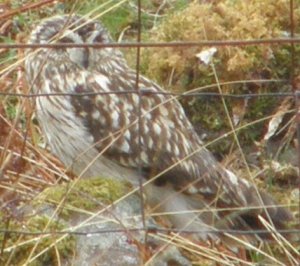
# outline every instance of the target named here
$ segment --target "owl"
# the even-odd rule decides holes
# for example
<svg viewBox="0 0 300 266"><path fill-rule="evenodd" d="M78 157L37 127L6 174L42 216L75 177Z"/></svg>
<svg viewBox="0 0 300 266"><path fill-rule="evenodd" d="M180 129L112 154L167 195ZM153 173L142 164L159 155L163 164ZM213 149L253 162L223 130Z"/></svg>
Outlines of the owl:
<svg viewBox="0 0 300 266"><path fill-rule="evenodd" d="M26 77L33 92L42 95L35 97L37 118L52 151L64 164L68 170L79 176L103 176L128 181L137 187L140 178L143 183L147 201L156 211L165 212L172 226L178 230L194 230L200 239L209 239L222 238L224 229L238 230L264 229L262 217L278 229L284 228L286 223L292 219L291 213L286 208L278 207L270 195L258 189L248 181L237 177L234 173L224 168L204 146L178 100L169 94L152 80L140 75L137 88L136 83L137 73L127 65L121 50L104 46L112 42L110 35L100 22L75 15L53 16L43 21L30 33L29 44L67 43L72 44L105 44L97 47L75 47L67 46L51 48L28 49L25 63ZM270 234L261 232L256 234L255 239L271 238Z"/></svg>

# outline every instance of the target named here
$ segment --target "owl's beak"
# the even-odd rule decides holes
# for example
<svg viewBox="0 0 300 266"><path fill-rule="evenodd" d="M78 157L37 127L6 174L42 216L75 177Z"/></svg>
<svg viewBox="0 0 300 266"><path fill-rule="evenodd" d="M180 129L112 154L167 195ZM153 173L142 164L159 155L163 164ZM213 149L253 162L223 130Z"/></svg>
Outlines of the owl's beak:
<svg viewBox="0 0 300 266"><path fill-rule="evenodd" d="M67 50L69 54L70 59L75 63L80 66L86 69L88 68L89 64L89 59L90 53L88 49L89 48L69 48Z"/></svg>
<svg viewBox="0 0 300 266"><path fill-rule="evenodd" d="M89 49L88 48L84 48L84 50L82 60L82 66L86 69L88 68L89 64L89 55L90 57L89 53Z"/></svg>

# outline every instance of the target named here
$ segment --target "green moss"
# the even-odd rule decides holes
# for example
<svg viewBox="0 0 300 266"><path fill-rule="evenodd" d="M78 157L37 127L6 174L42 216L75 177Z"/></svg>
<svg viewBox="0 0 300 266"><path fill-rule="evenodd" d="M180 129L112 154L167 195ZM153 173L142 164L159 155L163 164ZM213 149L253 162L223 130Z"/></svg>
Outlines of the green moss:
<svg viewBox="0 0 300 266"><path fill-rule="evenodd" d="M97 210L98 208L113 202L129 190L129 185L115 180L97 177L88 179L76 180L67 184L60 184L46 189L37 196L31 203L36 212L43 214L25 217L24 216L22 222L15 220L11 220L8 228L3 218L3 214L0 213L0 228L16 231L24 231L33 233L37 233L37 235L14 233L7 235L5 246L6 251L0 262L7 262L12 252L10 265L23 265L27 259L36 242L39 241L34 254L47 250L33 262L29 264L32 266L39 265L57 265L57 259L58 253L61 260L70 258L74 252L76 244L76 237L69 235L56 243L54 247L48 248L57 240L62 236L62 234L38 235L39 232L47 231L60 232L67 229L68 223L68 219L72 214L89 212ZM58 215L60 219L50 220L49 216L44 214L48 205L51 214L51 206L55 207L62 202ZM0 243L3 243L4 238L4 234L0 234ZM7 248L16 245L12 250Z"/></svg>
<svg viewBox="0 0 300 266"><path fill-rule="evenodd" d="M92 178L72 181L76 183L61 184L56 186L45 189L37 198L33 203L37 206L43 203L49 203L54 205L58 205L62 200L61 208L59 214L63 216L64 218L68 217L71 213L85 211L91 211L102 206L105 204L109 204L113 202L125 193L126 189L128 189L128 186L121 182L115 180L97 177Z"/></svg>
<svg viewBox="0 0 300 266"><path fill-rule="evenodd" d="M52 234L48 235L34 235L17 233L13 233L8 235L6 240L4 252L1 261L7 263L9 259L9 265L24 265L32 249L38 241L34 255L44 251L45 251L42 255L29 264L30 266L41 265L57 265L57 257L59 256L61 261L73 255L76 244L74 236L69 235L56 243L53 247L49 248L54 243L62 236L58 235ZM64 224L57 221L50 221L48 216L42 215L36 215L24 222L11 221L6 229L14 231L25 231L29 233L42 233L48 224L47 231L61 231L66 229ZM3 239L0 239L1 244Z"/></svg>
<svg viewBox="0 0 300 266"><path fill-rule="evenodd" d="M257 0L246 2L242 0L233 1L229 0L210 3L193 2L180 12L173 13L167 17L159 27L148 34L148 38L153 42L176 41L227 40L238 40L283 38L289 30L289 6L287 1ZM222 93L238 94L279 92L278 87L283 92L289 90L278 83L262 84L258 82L247 83L243 80L270 79L289 79L291 72L291 45L251 45L249 46L234 46L218 47L214 59L214 64L219 83L235 81L234 85L221 85ZM171 91L183 92L198 88L200 92L205 92L200 88L217 83L211 66L200 63L195 55L207 47L194 47L151 48L143 50L142 67L143 73ZM208 137L208 141L231 130L229 121L226 117L224 107L219 99L208 97L196 97L192 101L189 96L188 100L181 99L189 117L196 128L201 127L200 133L204 132ZM273 113L280 104L281 99L276 99L272 97L264 97L249 100L245 112L242 116L238 126L254 122ZM254 140L260 140L264 132L267 120L265 122L256 124L240 131L238 135L242 146L253 143ZM211 149L223 154L231 145L232 139L219 142ZM232 119L233 111L237 109L239 114L239 105L244 105L239 100L225 99ZM294 14L295 18L300 18L300 5L295 5ZM300 46L295 46L296 63L300 52ZM219 92L215 87L205 91L210 92Z"/></svg>
<svg viewBox="0 0 300 266"><path fill-rule="evenodd" d="M77 14L86 15L84 14L92 13L92 16L97 15L103 13L100 19L105 26L106 26L113 37L117 38L124 29L129 26L131 30L136 30L137 26L137 9L133 7L136 3L129 5L128 2L124 2L123 4L119 5L120 1L112 1L108 2L107 0L89 0L84 2L80 1L75 2L73 1L64 1L63 10L64 8L64 13L70 13L75 9ZM146 12L142 12L142 28L145 29L149 28L152 25L153 17ZM153 6L151 2L145 0L145 5L143 5L143 8L151 9ZM110 12L106 11L111 8ZM117 7L113 7L117 5Z"/></svg>
<svg viewBox="0 0 300 266"><path fill-rule="evenodd" d="M218 40L255 39L283 37L283 33L289 30L289 16L287 1L275 1L256 0L249 3L241 0L237 1L227 0L212 4L193 2L187 8L180 12L173 13L154 31L149 34L149 38L153 41L187 41ZM276 69L282 69L283 63L291 58L285 54L283 62L280 60L282 51L282 47L277 45L256 45L254 46L234 46L218 48L217 56L219 62L215 62L218 75L220 80L232 80L245 79L251 77L253 73L261 70L269 65L276 65ZM193 88L193 81L183 88L180 81L182 74L187 73L189 68L196 70L202 74L198 75L200 79L206 79L211 73L211 68L199 65L196 60L195 55L203 49L203 47L190 47L188 48L152 48L145 51L143 60L147 62L148 67L145 71L147 75L160 81L165 85L169 84L170 73L173 72L172 88L179 91L186 90ZM300 11L299 7L295 9L295 16L299 17ZM286 52L290 55L290 51Z"/></svg>

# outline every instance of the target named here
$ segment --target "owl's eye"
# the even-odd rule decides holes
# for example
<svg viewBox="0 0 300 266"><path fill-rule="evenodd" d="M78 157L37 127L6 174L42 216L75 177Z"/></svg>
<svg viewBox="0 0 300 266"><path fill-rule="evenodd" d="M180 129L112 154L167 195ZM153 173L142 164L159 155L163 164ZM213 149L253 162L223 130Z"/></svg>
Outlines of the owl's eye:
<svg viewBox="0 0 300 266"><path fill-rule="evenodd" d="M62 37L64 38L59 39L59 43L73 43L73 40L71 38L67 37Z"/></svg>
<svg viewBox="0 0 300 266"><path fill-rule="evenodd" d="M81 28L79 23L79 29L75 31L77 32L79 36L85 36L89 34L90 32L94 31L95 25L94 23L89 23L87 24L82 27Z"/></svg>
<svg viewBox="0 0 300 266"><path fill-rule="evenodd" d="M102 43L106 42L105 38L104 38L103 34L99 34L101 35L97 35L94 39L93 42L96 43Z"/></svg>

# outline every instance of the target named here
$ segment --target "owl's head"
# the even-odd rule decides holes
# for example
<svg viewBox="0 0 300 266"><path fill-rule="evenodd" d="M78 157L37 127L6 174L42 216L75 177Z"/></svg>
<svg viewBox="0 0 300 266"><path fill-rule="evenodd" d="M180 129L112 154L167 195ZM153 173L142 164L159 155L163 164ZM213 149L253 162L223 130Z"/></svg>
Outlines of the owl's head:
<svg viewBox="0 0 300 266"><path fill-rule="evenodd" d="M33 30L28 43L35 44L66 43L74 43L78 44L89 43L107 43L111 42L111 38L103 26L97 21L84 18L77 15L65 15L61 16L55 16L44 20ZM93 66L97 63L102 63L98 61L114 54L113 49L109 48L101 48L97 49L93 48L71 48L61 47L63 48L43 49L40 50L47 53L47 60L58 60L63 62L64 60L69 59L74 63L81 67L86 68Z"/></svg>

